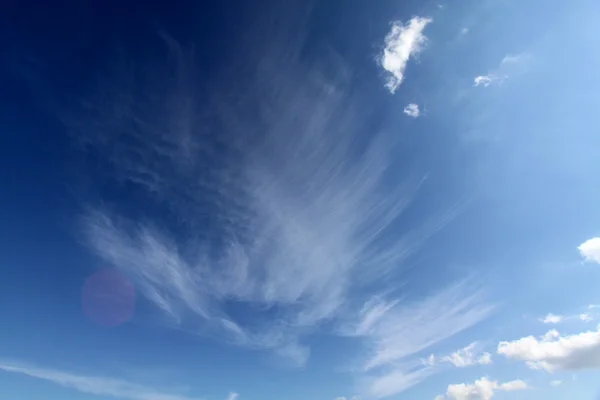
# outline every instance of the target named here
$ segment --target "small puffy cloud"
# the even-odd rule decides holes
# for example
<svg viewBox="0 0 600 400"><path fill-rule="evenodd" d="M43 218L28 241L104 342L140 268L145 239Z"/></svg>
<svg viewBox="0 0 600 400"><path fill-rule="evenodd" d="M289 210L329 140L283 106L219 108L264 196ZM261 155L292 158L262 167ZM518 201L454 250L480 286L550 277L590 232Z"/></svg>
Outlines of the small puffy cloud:
<svg viewBox="0 0 600 400"><path fill-rule="evenodd" d="M600 263L600 237L595 237L588 240L581 244L578 248L579 252L586 262L591 262Z"/></svg>
<svg viewBox="0 0 600 400"><path fill-rule="evenodd" d="M456 367L462 368L474 365L487 365L492 363L491 358L491 354L486 352L477 355L477 348L479 345L475 342L455 352L448 356L443 357L440 361L450 363Z"/></svg>
<svg viewBox="0 0 600 400"><path fill-rule="evenodd" d="M514 391L528 389L527 383L521 380L516 380L504 383L499 383L496 381L492 381L485 377L484 377L471 384L467 384L463 383L459 384L452 384L448 386L446 394L437 396L434 400L490 400L497 391Z"/></svg>
<svg viewBox="0 0 600 400"><path fill-rule="evenodd" d="M493 76L489 75L482 75L474 78L474 86L481 86L486 87L490 85L495 79Z"/></svg>
<svg viewBox="0 0 600 400"><path fill-rule="evenodd" d="M232 392L228 395L227 400L237 400L239 396L239 394L235 392Z"/></svg>
<svg viewBox="0 0 600 400"><path fill-rule="evenodd" d="M558 370L571 370L594 369L600 368L600 328L596 331L589 331L562 337L558 331L552 330L538 338L531 336L524 337L514 341L504 341L499 343L497 352L507 358L524 361L531 369L541 369L551 372Z"/></svg>
<svg viewBox="0 0 600 400"><path fill-rule="evenodd" d="M559 380L554 380L550 382L550 385L554 387L555 387L559 386L563 384L563 381Z"/></svg>
<svg viewBox="0 0 600 400"><path fill-rule="evenodd" d="M563 316L557 315L550 313L548 313L542 320L543 323L548 324L555 324L559 323L563 321Z"/></svg>
<svg viewBox="0 0 600 400"><path fill-rule="evenodd" d="M410 103L404 108L403 112L407 115L411 117L416 118L420 116L420 110L418 105L414 103Z"/></svg>
<svg viewBox="0 0 600 400"><path fill-rule="evenodd" d="M425 27L432 21L430 18L414 17L408 23L394 22L390 31L385 39L385 46L383 52L379 58L380 65L388 72L388 78L386 86L392 94L393 94L403 81L405 69L410 58L416 56L422 49L427 39L423 34Z"/></svg>

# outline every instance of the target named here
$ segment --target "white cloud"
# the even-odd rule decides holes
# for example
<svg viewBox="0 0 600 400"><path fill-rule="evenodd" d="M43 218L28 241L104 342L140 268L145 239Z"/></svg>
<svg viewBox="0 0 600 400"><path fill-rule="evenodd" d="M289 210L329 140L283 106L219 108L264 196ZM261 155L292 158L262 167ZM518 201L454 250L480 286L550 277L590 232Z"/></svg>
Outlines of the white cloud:
<svg viewBox="0 0 600 400"><path fill-rule="evenodd" d="M587 310L579 314L563 315L557 315L552 313L548 313L545 317L540 319L540 321L546 324L556 324L568 322L580 321L585 322L589 322L593 321L598 317L598 313L590 306L588 306Z"/></svg>
<svg viewBox="0 0 600 400"><path fill-rule="evenodd" d="M555 387L559 386L563 384L563 381L561 380L554 380L550 382L550 385L554 387Z"/></svg>
<svg viewBox="0 0 600 400"><path fill-rule="evenodd" d="M499 383L496 381L491 381L485 376L471 384L452 384L448 386L446 394L437 396L435 400L442 400L446 399L451 400L490 400L496 392L501 391L507 392L512 391L524 390L528 388L527 383L521 380L516 380L504 383Z"/></svg>
<svg viewBox="0 0 600 400"><path fill-rule="evenodd" d="M498 353L508 358L526 362L529 367L535 369L543 369L550 372L557 370L575 370L600 368L600 328L596 331L589 331L562 337L558 331L552 330L539 338L529 336L513 341L500 342L497 349Z"/></svg>
<svg viewBox="0 0 600 400"><path fill-rule="evenodd" d="M525 72L530 68L533 58L530 53L522 53L514 55L508 55L503 58L499 66L485 75L479 75L474 78L474 86L478 86L487 87L493 84L501 84L511 76L519 75Z"/></svg>
<svg viewBox="0 0 600 400"><path fill-rule="evenodd" d="M427 366L433 366L440 365L445 363L454 365L455 367L462 368L475 365L488 365L492 363L491 354L487 352L479 352L480 344L475 342L446 356L436 356L432 354L426 359L422 360L422 363Z"/></svg>
<svg viewBox="0 0 600 400"><path fill-rule="evenodd" d="M0 366L0 370L7 372L21 374L51 382L64 387L76 390L83 393L133 400L195 400L190 397L174 394L168 394L140 385L116 379L102 377L78 375L66 372L29 366L10 365L3 362Z"/></svg>
<svg viewBox="0 0 600 400"><path fill-rule="evenodd" d="M393 23L391 30L385 38L385 46L379 61L381 65L389 74L388 80L386 86L393 94L404 80L404 73L408 62L410 58L416 56L422 49L427 39L423 34L423 30L432 20L428 18L414 17L406 24L399 22Z"/></svg>
<svg viewBox="0 0 600 400"><path fill-rule="evenodd" d="M583 313L579 315L579 319L584 322L589 322L593 321L593 317L588 313Z"/></svg>
<svg viewBox="0 0 600 400"><path fill-rule="evenodd" d="M556 324L561 322L564 318L563 316L557 315L550 313L549 312L542 320L542 322L546 324Z"/></svg>
<svg viewBox="0 0 600 400"><path fill-rule="evenodd" d="M411 117L416 118L420 116L420 112L419 107L418 105L414 103L410 103L404 108L403 112L407 115Z"/></svg>
<svg viewBox="0 0 600 400"><path fill-rule="evenodd" d="M239 396L239 394L235 392L232 392L228 395L227 400L237 400Z"/></svg>
<svg viewBox="0 0 600 400"><path fill-rule="evenodd" d="M486 75L484 76L478 76L474 78L474 86L482 86L486 87L490 85L490 84L497 79L493 76L490 76Z"/></svg>
<svg viewBox="0 0 600 400"><path fill-rule="evenodd" d="M450 363L459 368L464 367L475 365L487 365L492 363L491 354L486 352L477 355L477 349L480 345L476 343L472 343L464 348L457 351L448 356L443 357L440 361Z"/></svg>
<svg viewBox="0 0 600 400"><path fill-rule="evenodd" d="M582 257L584 257L585 261L590 262L600 263L600 237L595 237L588 240L581 244L578 249Z"/></svg>

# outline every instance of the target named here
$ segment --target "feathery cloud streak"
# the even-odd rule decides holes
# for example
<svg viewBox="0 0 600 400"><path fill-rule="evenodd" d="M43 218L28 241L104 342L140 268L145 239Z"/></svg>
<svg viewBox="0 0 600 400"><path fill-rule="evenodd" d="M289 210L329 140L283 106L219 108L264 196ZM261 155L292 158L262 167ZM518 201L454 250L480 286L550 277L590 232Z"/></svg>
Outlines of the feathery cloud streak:
<svg viewBox="0 0 600 400"><path fill-rule="evenodd" d="M12 365L5 363L0 363L0 370L11 373L16 373L51 382L64 387L76 390L83 393L133 400L197 400L190 397L180 395L164 393L151 388L117 379L101 377L78 375L67 372L35 367Z"/></svg>
<svg viewBox="0 0 600 400"><path fill-rule="evenodd" d="M410 215L410 226L405 215L426 183L426 175L408 167L396 135L372 128L367 104L349 91L352 71L333 53L325 65L301 61L302 18L294 18L291 26L283 25L284 32L254 31L245 64L225 68L208 94L195 87L193 57L173 40L166 39L174 61L175 78L158 75L143 82L144 97L128 86L130 79L113 79L102 85L102 101L85 101L86 119L71 125L85 143L107 160L111 177L143 198L138 209L125 211L117 206L110 209L91 207L81 220L88 246L102 259L120 270L174 324L213 333L243 347L270 349L302 366L311 352L301 339L326 323L346 321L353 312L352 305L369 303L374 285L382 284L382 277L399 276L408 258L458 214L461 204L443 204L438 215ZM424 300L401 304L400 299L390 300L378 316L370 309L370 320L357 316L356 336L372 350L366 369L386 380L389 366L480 321L489 311L469 287L451 287ZM408 57L418 51L424 40L420 32L430 20L417 18L407 26L415 32L393 39L409 46ZM238 320L230 310L242 306L248 319ZM325 73L333 66L337 73L331 77Z"/></svg>

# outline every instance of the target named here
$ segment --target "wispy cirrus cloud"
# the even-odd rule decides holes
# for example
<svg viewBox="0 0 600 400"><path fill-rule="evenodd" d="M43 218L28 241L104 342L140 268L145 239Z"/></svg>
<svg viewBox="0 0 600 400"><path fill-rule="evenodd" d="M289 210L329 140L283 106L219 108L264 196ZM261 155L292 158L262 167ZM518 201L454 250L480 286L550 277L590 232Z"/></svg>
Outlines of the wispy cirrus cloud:
<svg viewBox="0 0 600 400"><path fill-rule="evenodd" d="M387 71L388 75L386 86L392 95L402 83L404 79L405 70L410 58L417 56L422 50L427 40L423 32L427 25L432 22L432 18L414 17L405 24L399 21L393 23L390 31L386 37L383 51L379 58L380 65Z"/></svg>
<svg viewBox="0 0 600 400"><path fill-rule="evenodd" d="M507 55L503 58L498 67L492 70L485 75L476 76L474 79L474 86L488 87L488 86L501 84L511 76L517 76L529 70L534 57L528 53L520 53L515 55Z"/></svg>
<svg viewBox="0 0 600 400"><path fill-rule="evenodd" d="M394 395L424 380L436 372L432 365L425 364L414 355L476 324L489 315L494 307L485 303L483 293L473 288L466 282L459 282L437 293L416 302L387 301L380 296L375 297L365 304L359 315L358 321L354 326L346 327L346 334L362 337L368 345L369 351L362 368L371 377L367 380L369 394L378 398Z"/></svg>
<svg viewBox="0 0 600 400"><path fill-rule="evenodd" d="M83 393L102 396L109 396L122 399L137 400L197 400L199 399L177 394L169 394L155 389L118 379L95 376L80 375L57 370L2 362L0 365L0 370L5 372L25 375L34 378L51 382L66 388L73 389Z"/></svg>
<svg viewBox="0 0 600 400"><path fill-rule="evenodd" d="M477 365L487 365L492 363L491 354L487 352L480 352L481 344L475 342L446 356L436 356L432 354L424 361L425 364L431 366L442 364L451 364L458 368L462 368Z"/></svg>
<svg viewBox="0 0 600 400"><path fill-rule="evenodd" d="M264 31L250 32L242 42L248 55L244 65L225 67L209 94L195 87L193 54L170 38L166 39L176 75L155 75L139 83L145 89L142 95L130 87L130 79L110 79L84 103L85 118L69 122L76 135L107 163L108 178L132 190L139 206L134 210L119 205L119 199L101 202L104 206L90 206L80 220L87 244L97 256L130 279L142 295L159 309L170 323L194 331L210 333L241 346L269 350L301 366L307 362L311 351L302 338L326 326L337 335L351 318L355 337L370 350L364 369L373 379L373 392L381 396L401 391L398 380L409 386L428 376L425 371L391 368L432 345L479 322L491 309L480 302L478 291L466 285L452 285L422 300L400 297L378 304L373 295L391 279L400 277L410 258L461 211L462 202L442 203L436 213L407 215L427 181L427 172L408 167L397 137L372 125L368 103L350 91L352 71L336 54L331 54L326 66L300 59L304 30L302 11L273 33L268 23ZM424 41L422 30L431 20L418 17L405 26L397 25L389 37L386 65L399 85L408 59L419 51ZM243 309L244 318L234 311Z"/></svg>

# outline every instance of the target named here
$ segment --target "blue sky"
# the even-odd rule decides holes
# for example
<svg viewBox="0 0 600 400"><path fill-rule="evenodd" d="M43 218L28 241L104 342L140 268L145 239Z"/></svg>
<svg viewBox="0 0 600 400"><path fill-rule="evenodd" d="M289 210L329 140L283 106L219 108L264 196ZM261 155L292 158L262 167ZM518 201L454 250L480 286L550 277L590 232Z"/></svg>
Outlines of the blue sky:
<svg viewBox="0 0 600 400"><path fill-rule="evenodd" d="M599 162L600 51L597 47L599 3L592 1L491 0L467 1L310 1L117 3L91 0L69 4L3 4L0 75L0 397L16 399L125 400L325 400L416 399L439 400L598 399L600 362L600 166Z"/></svg>

